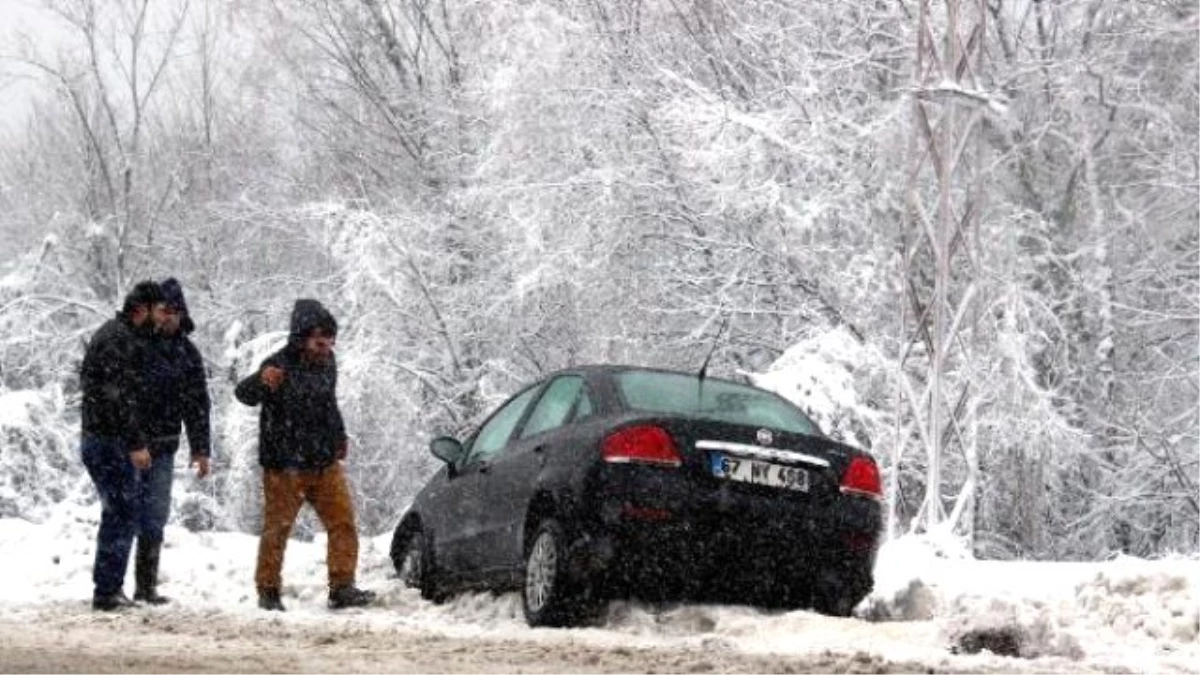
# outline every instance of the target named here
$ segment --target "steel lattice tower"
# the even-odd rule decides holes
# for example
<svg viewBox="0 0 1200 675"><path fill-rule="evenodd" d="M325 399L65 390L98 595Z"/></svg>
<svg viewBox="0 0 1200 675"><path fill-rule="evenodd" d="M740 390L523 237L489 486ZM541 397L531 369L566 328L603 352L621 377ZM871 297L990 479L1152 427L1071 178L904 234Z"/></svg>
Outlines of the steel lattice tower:
<svg viewBox="0 0 1200 675"><path fill-rule="evenodd" d="M899 467L906 446L915 441L927 457L925 496L913 525L929 530L948 520L942 493L942 465L948 451L960 449L968 467L967 488L962 491L950 519L957 520L968 505L977 466L968 417L973 413L970 384L947 379L948 368L969 358L969 347L962 338L963 322L970 322L977 301L975 243L983 202L983 146L980 126L990 106L982 85L987 29L987 0L919 0L915 68L911 92L912 114L906 182L905 216L901 238L905 302L900 313L904 340L899 372L897 437L890 494L897 495Z"/></svg>

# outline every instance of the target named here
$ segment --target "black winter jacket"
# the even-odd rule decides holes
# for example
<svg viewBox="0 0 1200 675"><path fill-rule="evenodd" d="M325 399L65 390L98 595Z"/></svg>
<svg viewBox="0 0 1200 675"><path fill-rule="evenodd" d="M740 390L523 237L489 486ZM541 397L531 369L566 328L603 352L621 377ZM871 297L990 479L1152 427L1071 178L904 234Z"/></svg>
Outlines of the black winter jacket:
<svg viewBox="0 0 1200 675"><path fill-rule="evenodd" d="M261 466L270 469L322 469L336 462L337 448L346 442L347 438L336 397L337 370L335 359L324 365L304 362L301 358L303 339L314 327L337 329L333 317L316 300L297 300L293 311L288 345L266 358L255 373L241 381L235 391L236 398L248 406L260 405L259 456ZM261 372L267 366L279 367L285 372L282 384L273 392L262 383Z"/></svg>
<svg viewBox="0 0 1200 675"><path fill-rule="evenodd" d="M207 389L207 375L201 354L189 338L183 333L175 336L153 340L147 349L146 372L150 394L145 415L150 442L151 453L156 456L172 454L178 450L181 426L186 426L190 451L193 456L210 456L210 401Z"/></svg>
<svg viewBox="0 0 1200 675"><path fill-rule="evenodd" d="M124 313L118 313L116 317L103 324L92 337L87 347L80 371L80 384L82 392L82 435L86 436L122 440L130 451L146 447L149 435L144 412L149 393L143 366L151 338L148 331L132 325Z"/></svg>

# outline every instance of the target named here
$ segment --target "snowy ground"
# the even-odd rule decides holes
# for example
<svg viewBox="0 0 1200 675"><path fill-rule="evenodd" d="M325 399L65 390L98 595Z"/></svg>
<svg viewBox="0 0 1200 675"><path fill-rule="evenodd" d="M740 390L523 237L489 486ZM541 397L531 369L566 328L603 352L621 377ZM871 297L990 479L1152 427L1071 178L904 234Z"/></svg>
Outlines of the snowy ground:
<svg viewBox="0 0 1200 675"><path fill-rule="evenodd" d="M92 613L89 607L93 542L98 509L64 511L43 523L0 519L0 618L0 671L155 671L644 672L1200 672L1200 565L1193 559L1151 561L1123 558L1104 563L1038 563L974 561L927 538L905 538L884 547L877 570L877 589L851 619L835 619L803 611L783 613L736 606L655 606L612 602L603 627L566 630L531 630L523 624L517 596L468 595L436 607L396 583L386 555L389 536L362 541L360 584L380 592L380 606L336 614L324 607L324 540L290 543L284 571L287 614L264 613L256 609L252 581L256 537L168 528L161 589L176 602L116 615ZM998 655L980 646L1021 655Z"/></svg>

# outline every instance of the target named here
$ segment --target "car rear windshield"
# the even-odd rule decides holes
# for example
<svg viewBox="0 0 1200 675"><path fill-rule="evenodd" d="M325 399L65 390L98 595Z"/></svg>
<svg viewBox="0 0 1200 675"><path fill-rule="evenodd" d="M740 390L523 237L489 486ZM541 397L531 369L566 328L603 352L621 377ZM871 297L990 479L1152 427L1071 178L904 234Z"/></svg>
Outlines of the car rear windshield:
<svg viewBox="0 0 1200 675"><path fill-rule="evenodd" d="M633 410L691 416L733 423L765 427L791 432L814 435L821 435L816 425L795 406L774 394L746 386L719 380L701 380L696 376L691 375L644 371L626 371L616 374L616 382L626 406Z"/></svg>

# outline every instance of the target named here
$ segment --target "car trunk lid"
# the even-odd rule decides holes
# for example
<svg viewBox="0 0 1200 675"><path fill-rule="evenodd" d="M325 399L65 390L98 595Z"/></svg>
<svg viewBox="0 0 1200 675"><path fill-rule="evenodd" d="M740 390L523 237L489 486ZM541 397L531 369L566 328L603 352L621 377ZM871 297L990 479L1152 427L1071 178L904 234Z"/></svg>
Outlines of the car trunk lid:
<svg viewBox="0 0 1200 675"><path fill-rule="evenodd" d="M742 493L780 496L785 498L826 500L838 495L840 478L854 455L862 453L828 438L729 422L679 417L640 417L630 423L660 427L672 438L682 461L680 469L690 474L697 484L715 490L731 490Z"/></svg>

